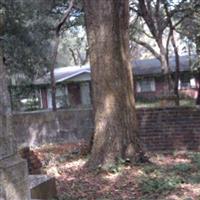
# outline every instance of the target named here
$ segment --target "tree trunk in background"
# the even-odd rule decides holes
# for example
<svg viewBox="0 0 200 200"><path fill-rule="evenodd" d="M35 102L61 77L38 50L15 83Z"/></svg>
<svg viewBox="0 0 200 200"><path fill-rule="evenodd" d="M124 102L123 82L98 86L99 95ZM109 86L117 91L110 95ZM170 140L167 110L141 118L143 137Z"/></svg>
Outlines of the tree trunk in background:
<svg viewBox="0 0 200 200"><path fill-rule="evenodd" d="M90 159L88 163L89 167L94 168L101 166L106 169L112 164L116 163L119 158L126 158L135 159L140 151L140 147L138 139L138 129L135 106L133 80L131 66L129 60L129 33L128 29L129 23L129 0L123 0L111 1L105 0L84 0L86 24L90 53L91 70L93 93L93 98L95 117L95 127L94 140Z"/></svg>
<svg viewBox="0 0 200 200"><path fill-rule="evenodd" d="M175 58L175 71L174 84L174 88L175 102L176 106L179 106L180 104L179 90L178 90L180 75L180 62L179 58L178 47L177 48L174 32L174 28L171 17L168 7L168 6L165 2L164 6L166 14L168 19L169 27L169 33L167 41L167 47L166 45L167 50L167 54L168 64L169 66L169 42L171 37L171 42L174 50Z"/></svg>
<svg viewBox="0 0 200 200"><path fill-rule="evenodd" d="M197 76L198 86L198 93L196 101L197 106L198 105L200 105L200 66L198 66L198 72ZM200 63L200 36L198 37L196 37L196 50L198 61L196 62Z"/></svg>
<svg viewBox="0 0 200 200"><path fill-rule="evenodd" d="M55 69L56 61L58 52L59 40L59 34L56 33L55 39L55 43L53 49L52 63L50 71L51 83L51 89L52 105L52 110L55 111L57 110L56 103L56 83L54 71Z"/></svg>
<svg viewBox="0 0 200 200"><path fill-rule="evenodd" d="M164 97L168 97L172 95L174 93L172 92L173 84L171 75L171 71L169 65L167 52L163 44L163 42L162 38L160 38L156 40L160 50L160 59L161 67L164 78L164 89L163 93Z"/></svg>
<svg viewBox="0 0 200 200"><path fill-rule="evenodd" d="M200 105L200 73L199 71L197 76L198 84L198 93L196 101L196 105Z"/></svg>
<svg viewBox="0 0 200 200"><path fill-rule="evenodd" d="M51 84L51 88L52 104L52 110L55 111L57 110L56 103L56 83L55 76L54 72L57 58L59 44L59 40L61 28L62 28L64 24L67 20L69 16L69 15L74 3L74 0L71 0L69 3L68 9L66 11L63 17L59 23L57 25L55 31L55 44L53 48L52 63L50 71Z"/></svg>
<svg viewBox="0 0 200 200"><path fill-rule="evenodd" d="M174 91L175 97L176 95L175 102L176 106L179 106L180 104L179 90L178 90L180 75L180 63L178 50L174 36L174 33L172 33L172 37L171 39L172 45L174 49L175 57L175 76L174 87Z"/></svg>

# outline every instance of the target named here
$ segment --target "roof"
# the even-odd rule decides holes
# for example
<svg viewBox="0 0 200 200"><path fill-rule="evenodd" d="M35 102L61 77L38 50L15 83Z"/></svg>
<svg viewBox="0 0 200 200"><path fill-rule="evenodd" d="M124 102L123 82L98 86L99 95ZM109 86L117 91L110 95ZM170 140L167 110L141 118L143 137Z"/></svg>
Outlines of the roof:
<svg viewBox="0 0 200 200"><path fill-rule="evenodd" d="M57 68L54 70L54 74L56 83L59 83L72 78L82 74L85 73L90 73L90 66L88 65L84 65L86 66L73 66L67 67ZM50 82L50 72L44 76L38 79L33 83L37 85L44 84L49 84Z"/></svg>
<svg viewBox="0 0 200 200"><path fill-rule="evenodd" d="M132 62L133 67L133 71L135 75L146 75L161 74L162 72L161 68L161 64L159 60L155 58L153 59L137 60ZM180 70L181 72L186 71L191 71L191 65L190 67L191 58L193 61L194 57L194 56L191 57L187 56L180 56ZM172 72L175 72L176 66L175 57L171 57L169 60L169 65Z"/></svg>
<svg viewBox="0 0 200 200"><path fill-rule="evenodd" d="M161 74L162 70L161 69L161 64L159 60L155 58L151 59L148 59L132 61L133 71L133 73L137 76L143 76L156 75ZM85 73L90 73L90 67L89 65L85 65L83 66L72 66L68 67L56 68L54 72L56 84L70 79ZM181 72L186 71L190 71L191 69L190 63L191 59L195 59L193 55L190 59L189 56L180 56L180 70ZM45 84L49 84L50 82L50 73L47 73L46 75L41 78L36 80L34 83L37 85ZM174 72L176 67L175 57L172 57L169 59L169 63L171 71Z"/></svg>

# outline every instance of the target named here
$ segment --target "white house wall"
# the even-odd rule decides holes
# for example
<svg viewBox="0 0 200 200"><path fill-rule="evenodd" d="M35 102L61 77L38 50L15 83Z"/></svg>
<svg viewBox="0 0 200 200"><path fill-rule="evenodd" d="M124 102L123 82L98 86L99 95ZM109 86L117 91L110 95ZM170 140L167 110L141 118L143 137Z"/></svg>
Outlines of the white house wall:
<svg viewBox="0 0 200 200"><path fill-rule="evenodd" d="M84 73L82 74L81 74L75 77L69 79L66 81L69 81L72 82L70 81L77 82L90 81L91 79L91 74L89 73Z"/></svg>
<svg viewBox="0 0 200 200"><path fill-rule="evenodd" d="M84 82L80 84L80 87L81 91L80 89L81 93L81 101L82 105L90 105L91 103L90 88L89 82Z"/></svg>
<svg viewBox="0 0 200 200"><path fill-rule="evenodd" d="M49 88L47 91L47 102L48 108L50 108L51 110L52 106L52 101L51 90Z"/></svg>

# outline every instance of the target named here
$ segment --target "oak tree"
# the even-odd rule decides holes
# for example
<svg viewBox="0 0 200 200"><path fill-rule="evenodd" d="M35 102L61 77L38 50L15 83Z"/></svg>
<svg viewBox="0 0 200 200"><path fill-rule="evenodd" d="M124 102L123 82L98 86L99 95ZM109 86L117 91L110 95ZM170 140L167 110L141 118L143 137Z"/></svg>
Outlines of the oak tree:
<svg viewBox="0 0 200 200"><path fill-rule="evenodd" d="M86 24L90 55L91 73L92 82L95 129L92 151L90 159L88 163L89 167L94 168L100 166L107 169L111 165L116 163L119 159L123 158L124 159L129 158L134 160L141 151L138 138L138 129L135 106L133 80L131 66L129 60L129 1L127 0L84 0L84 5Z"/></svg>

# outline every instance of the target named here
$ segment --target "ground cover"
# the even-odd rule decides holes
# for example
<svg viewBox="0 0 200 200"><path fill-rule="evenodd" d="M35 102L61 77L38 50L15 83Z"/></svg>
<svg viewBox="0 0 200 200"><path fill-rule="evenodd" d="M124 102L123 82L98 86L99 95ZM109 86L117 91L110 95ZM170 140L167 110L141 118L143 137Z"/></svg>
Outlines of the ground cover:
<svg viewBox="0 0 200 200"><path fill-rule="evenodd" d="M160 100L136 100L136 108L153 108L162 106L162 102L161 104ZM192 107L196 106L195 101L194 99L181 99L180 102L180 106Z"/></svg>
<svg viewBox="0 0 200 200"><path fill-rule="evenodd" d="M56 145L51 145L35 150L40 159L42 160L44 172L55 177L57 181L57 187L59 195L58 200L80 200L113 199L119 200L123 199L150 200L200 200L200 153L196 152L181 151L158 153L150 153L150 163L131 166L122 160L115 166L110 166L110 170L106 172L103 172L99 169L92 171L88 170L85 164L89 156L87 153L88 148L83 142L78 144Z"/></svg>

